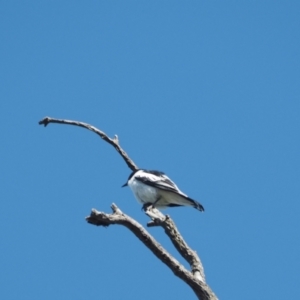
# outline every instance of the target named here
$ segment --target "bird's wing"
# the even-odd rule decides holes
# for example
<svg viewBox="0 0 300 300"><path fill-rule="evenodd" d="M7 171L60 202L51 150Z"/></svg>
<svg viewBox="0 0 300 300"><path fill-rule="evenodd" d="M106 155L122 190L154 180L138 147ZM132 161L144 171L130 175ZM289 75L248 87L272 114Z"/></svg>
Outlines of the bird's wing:
<svg viewBox="0 0 300 300"><path fill-rule="evenodd" d="M146 172L142 172L138 174L136 174L135 179L147 185L163 190L168 191L179 194L185 197L187 197L187 195L181 192L174 182L167 176L163 173L158 171L148 171Z"/></svg>

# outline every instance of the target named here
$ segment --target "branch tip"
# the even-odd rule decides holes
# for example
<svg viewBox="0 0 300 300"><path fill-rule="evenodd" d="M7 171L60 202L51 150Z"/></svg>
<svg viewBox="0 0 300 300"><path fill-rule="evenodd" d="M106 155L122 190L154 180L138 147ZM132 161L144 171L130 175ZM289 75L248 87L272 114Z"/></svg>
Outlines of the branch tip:
<svg viewBox="0 0 300 300"><path fill-rule="evenodd" d="M113 140L115 143L119 145L119 140L118 135L115 134Z"/></svg>
<svg viewBox="0 0 300 300"><path fill-rule="evenodd" d="M40 122L39 120L39 125L44 125L45 128L49 123L50 122L50 118L48 117L43 118Z"/></svg>
<svg viewBox="0 0 300 300"><path fill-rule="evenodd" d="M147 227L151 228L149 227L155 227L159 225L157 223L153 221L149 221L147 224Z"/></svg>
<svg viewBox="0 0 300 300"><path fill-rule="evenodd" d="M98 211L96 209L92 208L91 213L91 215L97 215L98 213Z"/></svg>
<svg viewBox="0 0 300 300"><path fill-rule="evenodd" d="M122 211L116 206L118 205L116 205L113 203L112 202L111 208L113 212L113 213L118 214L122 214Z"/></svg>

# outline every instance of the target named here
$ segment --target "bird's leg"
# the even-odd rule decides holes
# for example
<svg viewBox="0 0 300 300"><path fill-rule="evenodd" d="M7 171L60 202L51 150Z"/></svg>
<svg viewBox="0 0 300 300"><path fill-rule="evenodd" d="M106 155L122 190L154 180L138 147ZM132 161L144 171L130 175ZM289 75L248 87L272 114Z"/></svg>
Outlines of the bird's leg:
<svg viewBox="0 0 300 300"><path fill-rule="evenodd" d="M148 202L143 204L142 209L143 210L145 211L150 208L155 208L155 204L157 204L157 203L161 198L161 196L159 196L155 201L154 203L150 203Z"/></svg>
<svg viewBox="0 0 300 300"><path fill-rule="evenodd" d="M157 204L157 203L161 198L161 196L158 196L156 200L152 205L153 208L155 208L155 204Z"/></svg>
<svg viewBox="0 0 300 300"><path fill-rule="evenodd" d="M146 211L151 205L152 207L152 203L147 202L149 203L144 203L142 207L142 210Z"/></svg>

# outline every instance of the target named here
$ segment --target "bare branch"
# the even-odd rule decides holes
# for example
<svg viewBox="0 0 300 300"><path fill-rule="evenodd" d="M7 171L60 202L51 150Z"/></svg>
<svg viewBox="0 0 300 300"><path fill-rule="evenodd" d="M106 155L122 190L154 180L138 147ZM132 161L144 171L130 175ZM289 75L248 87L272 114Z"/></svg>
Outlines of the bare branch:
<svg viewBox="0 0 300 300"><path fill-rule="evenodd" d="M149 207L145 212L152 220L147 225L148 227L157 226L162 226L177 250L186 261L191 265L191 273L165 250L147 231L142 225L124 213L114 204L112 204L113 214L107 214L93 209L89 217L86 218L87 222L94 225L106 227L115 224L122 225L126 227L136 235L153 254L171 269L176 276L180 278L192 288L198 298L202 300L217 300L217 298L206 283L203 266L196 252L189 247L180 234L175 224L169 216L165 216L155 208ZM45 126L51 123L73 125L85 128L92 131L100 136L104 140L113 146L122 157L132 172L139 169L120 146L117 134L112 140L104 132L89 124L76 121L50 118L46 117L38 123Z"/></svg>
<svg viewBox="0 0 300 300"><path fill-rule="evenodd" d="M165 232L171 240L174 246L184 259L188 262L191 267L192 274L200 280L205 282L205 278L204 269L200 259L195 251L192 250L184 240L177 228L174 222L169 215L164 216L161 212L154 208L154 209L150 207L145 213L153 220L146 225L149 227L157 226L161 226L165 231Z"/></svg>
<svg viewBox="0 0 300 300"><path fill-rule="evenodd" d="M190 272L165 250L148 232L142 225L124 213L114 204L112 206L113 214L107 214L93 209L90 215L86 219L88 223L99 226L107 226L115 224L122 225L126 227L138 237L144 244L158 258L172 270L174 274L188 284L193 290L198 298L202 300L217 300L217 298L206 283ZM150 212L151 218L154 218L153 222L158 222L162 224L171 220L172 229L181 237L173 221L168 216L163 222L161 219L163 215L158 211L158 217L155 217L156 211ZM174 245L180 241L174 242L173 234L169 234L167 233L171 239ZM161 225L166 231L170 231L170 225L165 227ZM181 247L187 246L186 243ZM176 249L180 248L177 244ZM189 256L185 254L185 258ZM182 253L185 252L181 249ZM191 251L195 254L191 249Z"/></svg>
<svg viewBox="0 0 300 300"><path fill-rule="evenodd" d="M133 171L137 170L138 168L135 164L129 157L125 151L120 147L119 142L117 135L112 139L107 136L104 132L89 124L77 121L60 119L56 119L48 117L46 117L40 121L39 122L40 125L44 125L45 127L50 123L54 123L72 125L82 127L91 131L92 131L98 135L104 140L114 147L124 160L129 168Z"/></svg>

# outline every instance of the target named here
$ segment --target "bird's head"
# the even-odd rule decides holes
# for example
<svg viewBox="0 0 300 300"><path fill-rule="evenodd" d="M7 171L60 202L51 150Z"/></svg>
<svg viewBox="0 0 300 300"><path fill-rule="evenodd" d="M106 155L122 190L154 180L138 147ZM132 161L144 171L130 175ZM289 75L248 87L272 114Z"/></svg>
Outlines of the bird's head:
<svg viewBox="0 0 300 300"><path fill-rule="evenodd" d="M129 176L126 183L121 186L124 187L128 186L128 182L137 171L139 171L139 168L138 170L134 170Z"/></svg>

